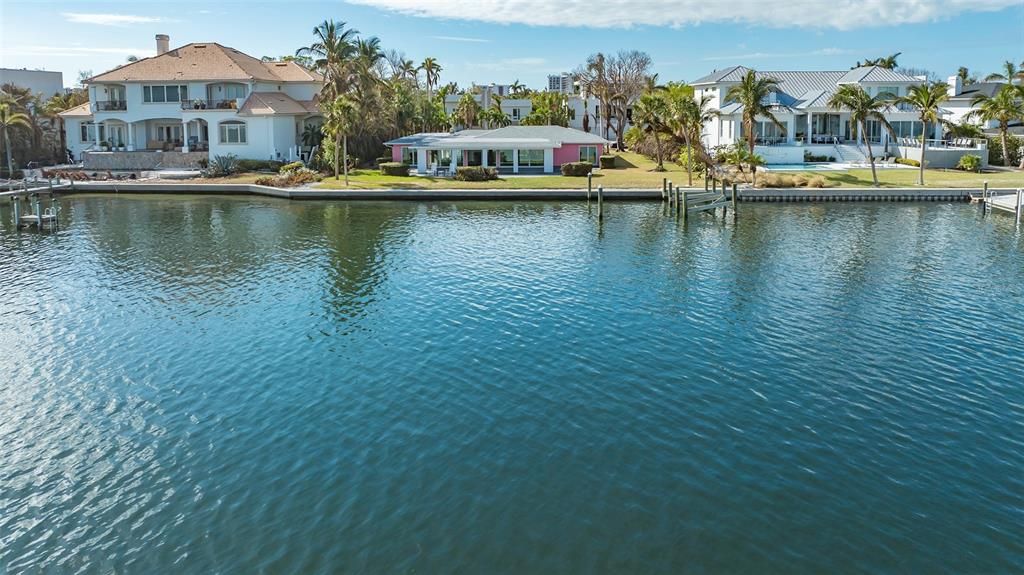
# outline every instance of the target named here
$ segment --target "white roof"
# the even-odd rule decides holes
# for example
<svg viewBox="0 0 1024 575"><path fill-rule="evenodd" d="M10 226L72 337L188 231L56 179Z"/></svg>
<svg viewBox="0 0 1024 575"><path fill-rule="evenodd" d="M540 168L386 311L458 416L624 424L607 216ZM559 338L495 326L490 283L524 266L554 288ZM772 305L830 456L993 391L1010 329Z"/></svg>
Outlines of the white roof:
<svg viewBox="0 0 1024 575"><path fill-rule="evenodd" d="M557 126L510 126L491 130L479 129L468 129L453 133L443 132L415 134L384 142L389 146L425 147L443 149L485 149L501 147L523 149L539 149L560 147L564 144L585 144L606 145L610 143L602 137L579 130Z"/></svg>

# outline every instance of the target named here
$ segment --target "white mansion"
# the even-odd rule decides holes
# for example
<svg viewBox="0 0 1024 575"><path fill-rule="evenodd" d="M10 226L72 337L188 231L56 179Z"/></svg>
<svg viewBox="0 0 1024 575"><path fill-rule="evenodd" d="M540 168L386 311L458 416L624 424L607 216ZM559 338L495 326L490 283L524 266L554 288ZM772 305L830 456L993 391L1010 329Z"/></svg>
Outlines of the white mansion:
<svg viewBox="0 0 1024 575"><path fill-rule="evenodd" d="M170 50L167 35L157 35L157 56L132 62L86 80L90 102L62 113L69 147L76 159L84 159L86 169L146 169L195 165L200 159L231 153L241 158L289 160L298 158L303 149L301 136L307 124L323 123L315 99L323 84L321 76L292 62L265 62L218 43L194 43Z"/></svg>

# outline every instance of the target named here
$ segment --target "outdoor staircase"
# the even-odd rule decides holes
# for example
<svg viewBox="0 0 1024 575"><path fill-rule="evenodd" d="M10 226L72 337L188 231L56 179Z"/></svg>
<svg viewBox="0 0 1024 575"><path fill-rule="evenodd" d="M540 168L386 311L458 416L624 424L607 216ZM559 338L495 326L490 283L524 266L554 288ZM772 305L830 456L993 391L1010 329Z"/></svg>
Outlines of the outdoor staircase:
<svg viewBox="0 0 1024 575"><path fill-rule="evenodd" d="M867 163L867 158L866 151L862 150L860 146L849 144L835 144L834 147L837 161L854 164L859 163Z"/></svg>

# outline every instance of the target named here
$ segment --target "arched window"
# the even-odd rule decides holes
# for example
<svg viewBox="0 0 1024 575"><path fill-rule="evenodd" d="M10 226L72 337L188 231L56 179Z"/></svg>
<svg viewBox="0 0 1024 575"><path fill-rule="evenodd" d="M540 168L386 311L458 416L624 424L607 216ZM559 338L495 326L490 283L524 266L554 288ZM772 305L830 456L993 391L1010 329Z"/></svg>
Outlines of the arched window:
<svg viewBox="0 0 1024 575"><path fill-rule="evenodd" d="M220 144L247 144L246 124L239 121L226 121L219 124Z"/></svg>

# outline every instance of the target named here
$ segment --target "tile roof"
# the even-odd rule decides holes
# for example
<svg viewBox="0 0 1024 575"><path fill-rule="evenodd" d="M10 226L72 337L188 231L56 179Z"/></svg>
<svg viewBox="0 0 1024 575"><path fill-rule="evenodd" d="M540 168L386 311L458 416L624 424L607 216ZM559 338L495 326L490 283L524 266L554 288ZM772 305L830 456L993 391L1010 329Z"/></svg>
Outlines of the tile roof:
<svg viewBox="0 0 1024 575"><path fill-rule="evenodd" d="M265 62L231 48L213 42L188 44L162 54L132 62L91 78L86 82L180 81L227 80L282 82L318 82L323 80L319 74L305 69L293 62Z"/></svg>
<svg viewBox="0 0 1024 575"><path fill-rule="evenodd" d="M385 142L386 145L423 146L446 148L458 148L462 146L473 148L505 145L519 147L557 147L564 143L581 144L608 144L607 140L599 136L578 130L559 126L509 126L492 130L486 129L470 129L452 133L445 132L435 133L422 133L406 136Z"/></svg>
<svg viewBox="0 0 1024 575"><path fill-rule="evenodd" d="M58 115L62 117L91 117L92 115L90 104L91 103L87 102L74 107L59 113Z"/></svg>
<svg viewBox="0 0 1024 575"><path fill-rule="evenodd" d="M283 92L252 92L238 113L241 116L288 115L303 115L317 112L316 104L311 101L297 101ZM310 111L310 104L314 112Z"/></svg>

